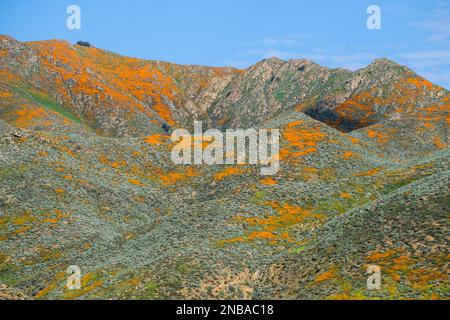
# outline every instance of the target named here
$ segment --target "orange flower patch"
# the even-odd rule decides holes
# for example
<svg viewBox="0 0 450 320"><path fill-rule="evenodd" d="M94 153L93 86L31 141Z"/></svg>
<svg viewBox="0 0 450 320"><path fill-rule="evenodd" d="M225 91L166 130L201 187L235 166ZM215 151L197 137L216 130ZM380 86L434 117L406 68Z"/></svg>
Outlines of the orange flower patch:
<svg viewBox="0 0 450 320"><path fill-rule="evenodd" d="M439 136L435 136L433 140L434 144L436 147L436 148L441 150L447 147L446 146L445 144L444 144Z"/></svg>
<svg viewBox="0 0 450 320"><path fill-rule="evenodd" d="M418 89L423 89L424 86L427 90L432 90L433 88L433 84L430 82L422 78L417 77L415 78L407 78L406 81L410 83L415 85Z"/></svg>
<svg viewBox="0 0 450 320"><path fill-rule="evenodd" d="M235 175L241 174L246 171L244 170L246 169L239 167L229 167L224 170L220 172L215 174L214 179L214 180L219 181L220 181L230 176Z"/></svg>
<svg viewBox="0 0 450 320"><path fill-rule="evenodd" d="M371 252L367 257L367 260L372 262L377 261L383 260L392 257L395 253L396 255L396 250L391 250L383 253L375 251Z"/></svg>
<svg viewBox="0 0 450 320"><path fill-rule="evenodd" d="M158 175L158 177L164 186L172 186L178 183L186 180L193 177L197 176L198 174L192 167L188 167L187 169L177 172L171 172L167 173L161 172Z"/></svg>
<svg viewBox="0 0 450 320"><path fill-rule="evenodd" d="M337 273L337 269L334 267L329 270L316 276L315 280L313 280L317 283L319 283L331 280L336 277Z"/></svg>
<svg viewBox="0 0 450 320"><path fill-rule="evenodd" d="M373 130L368 130L367 133L368 137L372 139L376 139L380 144L386 144L389 140L389 138L388 133L384 132L385 131ZM391 133L393 133L392 131Z"/></svg>
<svg viewBox="0 0 450 320"><path fill-rule="evenodd" d="M129 178L128 181L132 184L138 186L144 187L146 185L144 184L140 181L136 179Z"/></svg>
<svg viewBox="0 0 450 320"><path fill-rule="evenodd" d="M372 110L372 105L375 101L366 101L366 97L362 96L357 96L353 99L347 100L336 108L336 111L340 118L359 123L359 127L362 127L368 124L371 116L376 113ZM340 123L337 124L339 127Z"/></svg>
<svg viewBox="0 0 450 320"><path fill-rule="evenodd" d="M277 181L272 178L265 178L267 179L260 180L260 184L261 183L264 185L270 186L275 185L277 185Z"/></svg>
<svg viewBox="0 0 450 320"><path fill-rule="evenodd" d="M13 96L13 94L9 92L5 91L1 91L0 94L0 98L9 98Z"/></svg>
<svg viewBox="0 0 450 320"><path fill-rule="evenodd" d="M342 157L346 160L348 160L354 156L354 153L351 151L348 151L344 152L344 153Z"/></svg>
<svg viewBox="0 0 450 320"><path fill-rule="evenodd" d="M162 135L160 134L154 134L156 135L152 135L145 138L144 139L145 142L150 145L158 145L162 143L161 140Z"/></svg>
<svg viewBox="0 0 450 320"><path fill-rule="evenodd" d="M283 137L288 143L288 149L283 147L280 153L281 157L293 156L295 157L304 156L313 153L317 151L317 144L325 139L326 135L321 132L319 128L310 128L302 126L305 122L301 120L288 124L283 133Z"/></svg>
<svg viewBox="0 0 450 320"><path fill-rule="evenodd" d="M375 168L373 169L359 173L358 173L353 176L358 177L364 177L376 175L378 173L383 169L381 168Z"/></svg>
<svg viewBox="0 0 450 320"><path fill-rule="evenodd" d="M47 114L47 111L42 107L26 107L26 106L21 109L15 111L15 116L17 117L13 120L13 124L18 127L23 128L27 128L33 125L35 120L43 119Z"/></svg>
<svg viewBox="0 0 450 320"><path fill-rule="evenodd" d="M251 241L261 239L270 240L273 242L284 240L284 241L293 242L289 234L289 228L297 224L305 222L310 219L317 219L322 220L324 215L314 214L309 211L297 206L291 205L287 203L283 204L280 204L276 202L270 202L266 204L274 209L278 212L274 215L270 215L265 217L251 217L249 218L241 216L236 217L237 221L246 223L251 227L259 229L251 232L245 236L232 239L226 241L227 243Z"/></svg>

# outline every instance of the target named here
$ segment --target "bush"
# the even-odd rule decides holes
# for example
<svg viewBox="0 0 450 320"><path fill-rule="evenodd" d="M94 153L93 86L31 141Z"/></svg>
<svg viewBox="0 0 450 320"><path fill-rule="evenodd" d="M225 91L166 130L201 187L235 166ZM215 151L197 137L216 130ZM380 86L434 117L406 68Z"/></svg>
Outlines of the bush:
<svg viewBox="0 0 450 320"><path fill-rule="evenodd" d="M165 123L162 125L162 129L167 133L170 133L171 129L171 126Z"/></svg>
<svg viewBox="0 0 450 320"><path fill-rule="evenodd" d="M78 40L77 45L87 47L91 47L91 44L89 42L79 41Z"/></svg>

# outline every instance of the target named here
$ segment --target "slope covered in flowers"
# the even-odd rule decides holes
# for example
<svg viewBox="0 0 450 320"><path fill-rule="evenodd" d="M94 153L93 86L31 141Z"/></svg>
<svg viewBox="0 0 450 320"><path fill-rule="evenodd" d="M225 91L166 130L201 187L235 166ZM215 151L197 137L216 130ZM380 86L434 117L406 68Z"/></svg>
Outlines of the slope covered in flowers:
<svg viewBox="0 0 450 320"><path fill-rule="evenodd" d="M36 299L137 299L210 298L249 299L253 298L322 299L448 299L448 233L450 156L449 151L449 92L386 60L378 61L355 73L345 70L330 70L306 60L285 61L268 59L246 70L179 65L127 58L99 49L76 46L60 41L21 43L9 37L0 37L0 288ZM179 127L191 128L193 119L204 119L205 126L272 128L280 129L280 171L274 176L262 177L258 165L177 166L171 160L170 130ZM384 280L380 291L366 290L367 265L380 265ZM67 266L75 264L82 268L82 289L73 291L66 289Z"/></svg>

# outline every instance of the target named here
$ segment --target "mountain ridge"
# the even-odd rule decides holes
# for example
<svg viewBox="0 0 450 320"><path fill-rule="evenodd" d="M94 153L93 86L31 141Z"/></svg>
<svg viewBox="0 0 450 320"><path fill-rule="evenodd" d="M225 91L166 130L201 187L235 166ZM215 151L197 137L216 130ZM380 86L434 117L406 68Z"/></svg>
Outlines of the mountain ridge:
<svg viewBox="0 0 450 320"><path fill-rule="evenodd" d="M93 129L111 135L142 135L160 131L164 123L171 125L192 126L192 120L204 120L208 126L221 127L249 127L272 117L279 112L295 109L338 129L348 131L374 124L388 116L371 106L374 102L360 101L363 93L369 91L377 92L378 97L396 95L385 86L395 86L398 82L410 79L418 84L416 89L407 89L419 93L421 83L441 96L448 96L448 91L432 84L414 74L411 70L387 59L377 59L366 67L353 72L342 68L329 69L306 59L293 59L286 61L277 58L265 59L244 70L227 67L207 67L195 65L180 65L159 61L130 58L103 50L72 45L65 41L55 40L21 43L12 38L3 36L1 41L4 59L8 57L8 52L26 51L28 59L22 62L12 59L10 66L24 78L19 81L48 95L71 112L87 119ZM48 82L55 73L69 72L64 80L58 80L61 84L46 93L51 84L41 85L37 81ZM99 103L112 105L115 110L106 113L98 110ZM390 105L390 109L398 109L393 101L378 100ZM353 117L357 112L361 113L355 120L346 114L349 107ZM117 64L109 67L103 65L108 59ZM425 103L431 104L433 97L424 96ZM140 124L130 126L128 118ZM55 91L61 91L57 96L53 96ZM409 84L401 84L403 90ZM89 96L85 95L86 89L90 92ZM109 77L111 72L115 74L113 78ZM81 85L88 86L84 90ZM374 84L373 79L379 79ZM40 77L35 80L31 77Z"/></svg>

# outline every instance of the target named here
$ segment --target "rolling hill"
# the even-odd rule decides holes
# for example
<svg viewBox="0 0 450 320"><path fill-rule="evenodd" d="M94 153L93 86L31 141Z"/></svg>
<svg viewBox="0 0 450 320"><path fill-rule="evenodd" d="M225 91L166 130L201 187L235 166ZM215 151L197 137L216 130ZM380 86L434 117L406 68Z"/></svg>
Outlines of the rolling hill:
<svg viewBox="0 0 450 320"><path fill-rule="evenodd" d="M223 67L189 66L130 58L93 47L80 46L57 40L24 43L7 36L0 36L0 283L11 292L37 299L227 299L448 299L448 218L450 211L450 92L425 80L406 67L382 58L360 70L329 69L307 60L284 61L276 58L264 60L245 70ZM275 128L281 131L280 170L276 176L262 177L258 167L248 165L178 166L171 162L171 132L178 128L192 129L194 120L202 120L207 128ZM366 289L367 265L380 265L384 281L379 292ZM79 265L83 273L81 290L66 290L66 268L71 265Z"/></svg>

